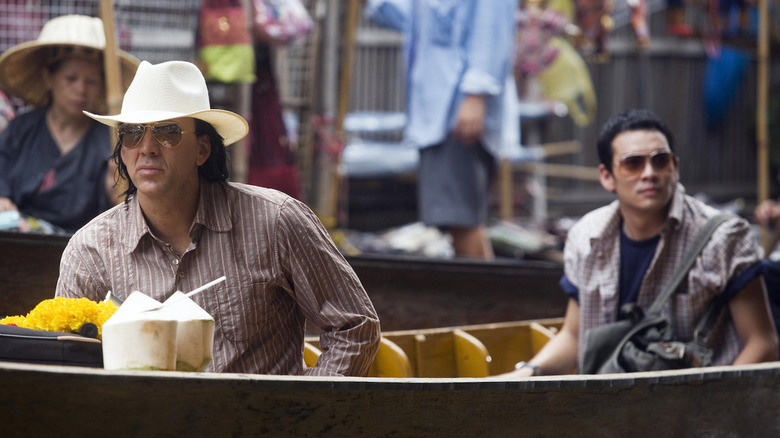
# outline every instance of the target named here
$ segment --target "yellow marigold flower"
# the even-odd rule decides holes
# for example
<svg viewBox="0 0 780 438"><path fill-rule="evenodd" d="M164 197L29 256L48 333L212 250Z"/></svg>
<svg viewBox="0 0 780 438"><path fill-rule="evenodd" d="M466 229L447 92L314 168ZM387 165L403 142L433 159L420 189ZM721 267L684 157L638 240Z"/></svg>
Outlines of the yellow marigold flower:
<svg viewBox="0 0 780 438"><path fill-rule="evenodd" d="M7 325L13 325L21 327L24 327L25 320L25 316L9 316L2 319L0 319L0 324Z"/></svg>
<svg viewBox="0 0 780 438"><path fill-rule="evenodd" d="M94 323L98 328L98 339L102 339L102 324L116 311L117 307L113 302L95 302L86 298L71 298L58 297L42 301L25 317L14 317L23 319L23 324L16 324L25 328L70 333L78 333L84 323Z"/></svg>

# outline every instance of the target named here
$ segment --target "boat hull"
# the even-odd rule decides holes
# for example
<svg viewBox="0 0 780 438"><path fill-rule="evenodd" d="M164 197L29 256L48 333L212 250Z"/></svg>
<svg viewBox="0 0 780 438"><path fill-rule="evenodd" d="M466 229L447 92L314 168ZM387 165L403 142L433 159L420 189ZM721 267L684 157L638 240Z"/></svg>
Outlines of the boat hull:
<svg viewBox="0 0 780 438"><path fill-rule="evenodd" d="M8 436L35 435L62 436L64 430L75 436L508 436L714 436L776 436L780 431L780 363L621 375L544 377L511 381L484 379L420 379L332 378L132 371L121 372L70 367L0 363L0 378L3 432Z"/></svg>

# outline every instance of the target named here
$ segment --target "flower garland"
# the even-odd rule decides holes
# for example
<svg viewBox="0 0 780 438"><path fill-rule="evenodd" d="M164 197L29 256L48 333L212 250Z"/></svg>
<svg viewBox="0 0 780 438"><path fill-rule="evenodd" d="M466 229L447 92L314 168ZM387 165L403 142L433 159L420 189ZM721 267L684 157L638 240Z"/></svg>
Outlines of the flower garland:
<svg viewBox="0 0 780 438"><path fill-rule="evenodd" d="M0 324L11 325L32 329L70 333L78 333L84 323L92 323L98 328L98 339L102 339L102 325L118 309L117 305L110 301L97 302L84 298L73 298L57 297L42 301L31 311L25 316L10 316L0 320Z"/></svg>

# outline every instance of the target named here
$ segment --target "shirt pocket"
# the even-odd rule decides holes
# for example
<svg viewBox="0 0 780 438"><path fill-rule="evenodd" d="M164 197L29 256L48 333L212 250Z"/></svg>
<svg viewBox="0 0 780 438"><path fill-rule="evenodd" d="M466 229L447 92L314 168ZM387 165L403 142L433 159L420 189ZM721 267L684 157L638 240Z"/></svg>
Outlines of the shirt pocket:
<svg viewBox="0 0 780 438"><path fill-rule="evenodd" d="M448 47L452 45L454 37L455 18L459 1L452 0L440 0L438 1L433 1L428 4L430 21L429 34L430 40L436 45Z"/></svg>
<svg viewBox="0 0 780 438"><path fill-rule="evenodd" d="M216 294L218 305L218 317L215 317L217 326L226 339L234 343L249 343L260 334L264 316L263 297L267 282L254 282L249 287L250 291L245 291L243 287L226 287Z"/></svg>

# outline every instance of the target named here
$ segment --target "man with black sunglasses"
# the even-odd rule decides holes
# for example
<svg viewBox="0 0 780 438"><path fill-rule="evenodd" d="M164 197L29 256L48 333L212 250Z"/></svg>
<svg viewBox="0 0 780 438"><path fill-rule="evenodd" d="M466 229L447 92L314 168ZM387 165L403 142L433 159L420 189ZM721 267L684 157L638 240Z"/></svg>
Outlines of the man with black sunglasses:
<svg viewBox="0 0 780 438"><path fill-rule="evenodd" d="M679 181L679 160L674 154L674 140L669 128L650 111L632 110L612 116L603 128L598 141L600 183L605 189L614 193L617 199L610 204L588 213L569 231L564 252L565 266L561 286L570 298L562 330L529 362L520 363L511 376L522 376L567 373L583 365L584 335L589 329L627 317L619 312L625 303L634 303L647 310L673 274L683 254L701 227L719 211L687 195ZM712 365L741 364L778 360L778 342L768 309L764 283L761 277L761 249L747 221L736 217L722 224L713 234L678 291L664 310L670 315L678 341L692 340L695 326L713 299L726 303L707 340L714 351Z"/></svg>
<svg viewBox="0 0 780 438"><path fill-rule="evenodd" d="M86 115L116 129L118 141L112 156L128 185L125 202L102 214L73 235L62 256L56 295L101 301L108 291L123 300L137 289L162 303L176 291L188 292L225 275L226 281L192 298L215 318L213 359L205 371L271 374L366 375L378 348L380 334L377 313L353 270L336 248L321 223L306 205L276 190L228 182L226 147L247 135L248 124L239 114L210 108L205 80L196 65L178 60L155 65L143 61L124 98L121 114L113 116ZM306 368L303 357L306 321L322 329L320 340L322 352L314 368Z"/></svg>

